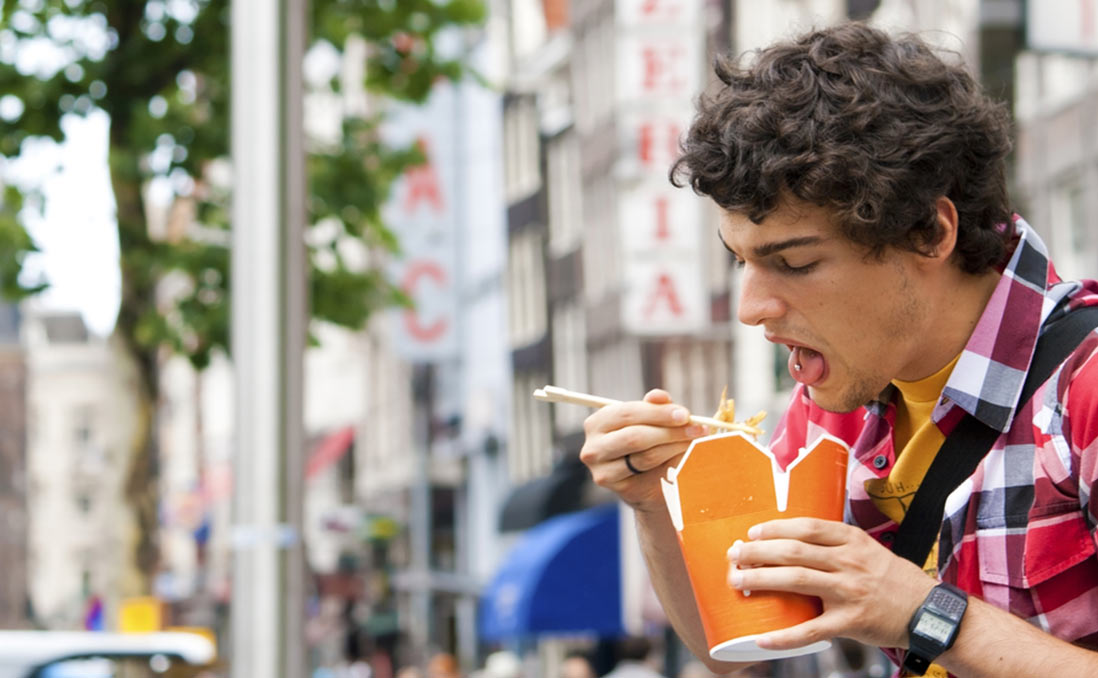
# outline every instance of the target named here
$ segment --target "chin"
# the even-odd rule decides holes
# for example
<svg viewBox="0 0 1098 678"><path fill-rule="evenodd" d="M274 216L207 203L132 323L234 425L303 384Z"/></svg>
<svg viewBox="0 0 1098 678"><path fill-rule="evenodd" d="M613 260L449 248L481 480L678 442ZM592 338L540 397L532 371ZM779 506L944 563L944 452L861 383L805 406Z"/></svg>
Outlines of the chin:
<svg viewBox="0 0 1098 678"><path fill-rule="evenodd" d="M879 390L867 396L861 393L859 388L851 391L837 393L809 386L808 391L810 397L814 403L826 411L843 414L855 411L877 396Z"/></svg>

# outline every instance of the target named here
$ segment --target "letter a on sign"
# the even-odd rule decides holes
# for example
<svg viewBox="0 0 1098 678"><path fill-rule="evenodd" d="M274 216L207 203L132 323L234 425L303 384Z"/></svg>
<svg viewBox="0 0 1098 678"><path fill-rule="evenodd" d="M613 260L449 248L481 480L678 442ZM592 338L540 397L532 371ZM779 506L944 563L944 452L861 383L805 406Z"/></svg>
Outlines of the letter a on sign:
<svg viewBox="0 0 1098 678"><path fill-rule="evenodd" d="M678 295L674 281L668 273L660 273L645 303L643 314L647 320L660 310L668 310L671 316L678 317L683 315L684 310Z"/></svg>
<svg viewBox="0 0 1098 678"><path fill-rule="evenodd" d="M426 159L424 164L412 167L405 174L407 185L403 208L406 214L412 214L417 210L420 203L426 201L433 207L435 212L442 212L444 208L439 179L431 158L427 140L421 136L416 142L416 146Z"/></svg>

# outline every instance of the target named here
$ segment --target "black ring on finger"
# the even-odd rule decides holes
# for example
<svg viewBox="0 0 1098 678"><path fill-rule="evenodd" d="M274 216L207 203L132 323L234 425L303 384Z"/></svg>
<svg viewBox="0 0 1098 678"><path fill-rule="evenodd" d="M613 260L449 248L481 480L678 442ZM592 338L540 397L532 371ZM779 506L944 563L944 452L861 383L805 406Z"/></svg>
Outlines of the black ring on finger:
<svg viewBox="0 0 1098 678"><path fill-rule="evenodd" d="M626 454L624 458L625 463L629 470L634 474L640 474L644 472L636 467L631 463L630 454Z"/></svg>

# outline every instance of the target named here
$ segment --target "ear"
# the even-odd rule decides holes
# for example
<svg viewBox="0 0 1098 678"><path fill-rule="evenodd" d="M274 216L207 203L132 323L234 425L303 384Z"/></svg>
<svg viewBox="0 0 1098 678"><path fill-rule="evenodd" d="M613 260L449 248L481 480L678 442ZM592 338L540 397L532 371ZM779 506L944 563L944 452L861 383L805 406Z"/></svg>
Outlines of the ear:
<svg viewBox="0 0 1098 678"><path fill-rule="evenodd" d="M957 243L959 219L957 210L953 202L947 196L941 196L935 200L936 220L939 232L938 242L933 246L932 258L944 261L948 260L953 253Z"/></svg>

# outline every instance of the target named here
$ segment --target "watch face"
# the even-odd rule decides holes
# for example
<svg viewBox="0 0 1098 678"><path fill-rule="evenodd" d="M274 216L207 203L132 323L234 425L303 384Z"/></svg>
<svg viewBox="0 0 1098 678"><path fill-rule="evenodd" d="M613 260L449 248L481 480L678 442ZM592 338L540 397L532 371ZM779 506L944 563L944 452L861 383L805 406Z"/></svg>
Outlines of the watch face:
<svg viewBox="0 0 1098 678"><path fill-rule="evenodd" d="M949 640L951 634L956 626L950 621L926 612L918 620L914 629L914 633L931 639L943 645Z"/></svg>

